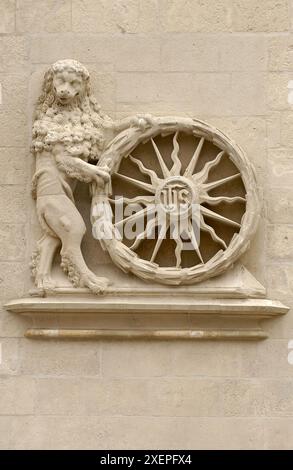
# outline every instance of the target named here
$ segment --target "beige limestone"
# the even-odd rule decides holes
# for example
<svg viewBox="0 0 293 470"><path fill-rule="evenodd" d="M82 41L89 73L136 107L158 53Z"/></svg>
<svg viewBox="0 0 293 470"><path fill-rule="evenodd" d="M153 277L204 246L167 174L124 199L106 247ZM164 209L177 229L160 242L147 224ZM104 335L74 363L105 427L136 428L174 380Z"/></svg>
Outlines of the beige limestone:
<svg viewBox="0 0 293 470"><path fill-rule="evenodd" d="M264 191L265 209L258 232L242 261L268 290L267 296L293 306L291 171L293 136L292 107L287 103L288 81L292 79L292 2L288 0L239 0L235 1L159 0L100 1L92 0L1 0L0 5L0 81L2 87L2 103L0 107L0 140L1 230L0 295L2 304L25 295L32 287L28 266L34 240L40 236L28 187L33 171L33 161L29 152L33 106L39 95L42 75L53 62L70 56L85 64L95 81L94 91L104 110L116 119L147 111L157 115L177 115L203 119L218 127L241 146L256 168L258 180ZM270 337L262 342L128 341L37 341L24 338L25 331L32 326L31 319L8 311L2 306L0 316L0 338L2 357L0 368L1 409L0 424L0 449L182 448L219 449L291 449L293 445L292 392L292 366L288 362L288 341L293 339L292 309L287 315L264 322L263 328ZM160 314L142 318L133 315L123 319L112 314L112 326L170 328L202 326L200 320L174 316L164 323ZM59 321L59 328L84 327L83 319L68 313L68 317L35 318L34 326L53 329ZM110 262L95 246L85 253L86 260L98 273L97 258ZM109 318L104 316L99 319L100 329L109 325ZM84 209L88 203L85 190L81 195ZM97 318L87 318L90 328L96 324ZM22 233L26 233L26 246L21 245ZM45 401L49 398L61 414ZM107 395L116 402L112 409ZM250 327L250 321L245 320L242 327ZM158 394L160 390L166 398L165 402ZM67 390L73 386L73 397Z"/></svg>

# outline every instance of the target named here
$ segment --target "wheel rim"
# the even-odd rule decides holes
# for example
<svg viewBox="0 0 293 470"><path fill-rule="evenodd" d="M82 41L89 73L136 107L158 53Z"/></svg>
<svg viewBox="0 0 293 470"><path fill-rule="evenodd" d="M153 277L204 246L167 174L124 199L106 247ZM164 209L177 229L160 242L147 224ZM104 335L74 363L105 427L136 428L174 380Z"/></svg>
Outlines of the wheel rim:
<svg viewBox="0 0 293 470"><path fill-rule="evenodd" d="M96 190L93 197L92 223L106 222L111 233L111 237L104 237L101 241L115 263L125 271L129 271L142 278L168 284L191 284L219 274L229 267L246 249L256 228L259 215L259 203L254 171L241 149L220 131L203 122L184 118L159 118L155 126L143 131L137 128L132 128L118 135L112 142L100 159L99 166L109 166L115 186L125 184L138 192L130 197L124 197L124 204L139 203L143 207L131 216L125 216L117 222L109 219L110 207L112 212L117 204L112 186L108 184L103 192ZM127 243L117 235L117 229L125 228L126 224L133 223L143 219L145 223L132 241ZM163 266L161 252L168 234L173 241L173 261ZM187 135L193 146L191 154L183 162L184 152L180 150ZM151 233L154 239L150 252L145 256L139 252ZM232 164L234 170L219 178L216 174L219 168ZM188 255L188 267L184 260L185 255L183 237L192 249ZM122 168L126 160L138 173L134 176ZM227 188L232 188L232 182L236 186L242 187L242 192L227 195ZM177 226L174 237L174 223L174 216L179 214L184 223ZM161 147L164 138L170 142L169 151L163 154ZM228 212L236 204L239 212L236 218ZM104 211L97 216L96 207L102 200ZM140 154L141 149L145 144L149 147L143 159ZM205 244L206 236L209 240L209 255ZM206 157L205 153L208 147L213 154ZM198 212L194 226L194 206ZM223 234L219 233L221 224L225 228ZM227 232L232 235L227 238ZM151 216L145 219L146 214ZM214 171L215 175L210 179Z"/></svg>

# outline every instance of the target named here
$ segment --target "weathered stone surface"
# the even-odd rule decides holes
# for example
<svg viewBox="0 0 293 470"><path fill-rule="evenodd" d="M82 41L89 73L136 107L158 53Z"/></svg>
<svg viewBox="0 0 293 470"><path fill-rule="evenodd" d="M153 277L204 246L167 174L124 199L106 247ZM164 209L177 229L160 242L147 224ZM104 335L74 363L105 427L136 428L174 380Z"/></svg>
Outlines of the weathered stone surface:
<svg viewBox="0 0 293 470"><path fill-rule="evenodd" d="M225 382L223 391L224 401L224 413L229 416L293 416L293 406L292 395L293 381L289 379L281 381L277 380L267 380L263 381L256 379L244 379L240 380L230 380Z"/></svg>
<svg viewBox="0 0 293 470"><path fill-rule="evenodd" d="M227 441L230 449L259 449L264 447L264 428L267 422L253 418L233 418L225 419L220 417L212 418L160 417L151 416L145 417L108 417L36 416L30 417L21 416L12 418L8 423L5 417L1 417L0 425L6 431L3 443L14 449L81 449L91 449L95 448L112 449L128 449L132 447L139 449L155 449L158 445L158 435L163 448L174 449L178 448L183 449L227 449ZM83 441L81 445L81 436L86 436Z"/></svg>
<svg viewBox="0 0 293 470"><path fill-rule="evenodd" d="M293 47L293 35L291 34L289 35L280 35L269 37L267 41L268 43L268 67L270 71L274 71L276 72L292 70L293 62L293 53L292 55Z"/></svg>
<svg viewBox="0 0 293 470"><path fill-rule="evenodd" d="M267 254L268 258L277 261L285 260L289 260L293 259L293 225L269 225L268 228L268 233Z"/></svg>
<svg viewBox="0 0 293 470"><path fill-rule="evenodd" d="M2 223L13 224L20 224L25 222L27 218L27 211L26 200L28 200L24 196L25 187L18 187L17 190L14 186L6 185L4 186L0 186L0 211L1 219Z"/></svg>
<svg viewBox="0 0 293 470"><path fill-rule="evenodd" d="M33 33L42 32L53 33L61 31L69 31L71 27L71 4L70 0L18 0L16 12L16 31L20 33Z"/></svg>
<svg viewBox="0 0 293 470"><path fill-rule="evenodd" d="M0 72L19 72L23 73L24 70L28 68L29 60L29 43L28 38L21 36L12 36L0 36Z"/></svg>
<svg viewBox="0 0 293 470"><path fill-rule="evenodd" d="M14 375L18 373L19 361L19 350L20 340L15 338L5 338L1 337L0 340L1 357L0 370L0 377L3 375ZM1 327L1 336L3 336L3 331Z"/></svg>
<svg viewBox="0 0 293 470"><path fill-rule="evenodd" d="M40 68L39 64L45 64L49 65L54 62L65 57L71 57L76 56L76 52L74 49L74 39L71 33L64 33L61 29L60 33L51 33L49 39L47 35L41 34L35 34L31 36L30 53L30 59L32 63L38 64L38 71ZM83 41L79 38L75 43ZM97 47L97 44L94 44L94 47Z"/></svg>
<svg viewBox="0 0 293 470"><path fill-rule="evenodd" d="M0 261L18 261L24 259L25 249L26 245L25 226L21 224L1 224L0 233Z"/></svg>
<svg viewBox="0 0 293 470"><path fill-rule="evenodd" d="M8 148L2 147L4 148L0 148L0 180L1 184L6 185L25 185L27 178L27 168L29 165L29 156L26 150L27 149L10 147Z"/></svg>
<svg viewBox="0 0 293 470"><path fill-rule="evenodd" d="M256 3L254 0L247 0L244 2L241 0L237 0L233 2L232 13L233 30L238 31L253 31L257 32L278 31L287 31L290 27L288 3L288 0L261 0Z"/></svg>
<svg viewBox="0 0 293 470"><path fill-rule="evenodd" d="M11 262L0 262L0 267L1 271L0 278L0 286L2 293L1 299L4 303L9 300L15 297L23 296L25 291L25 281L29 275L29 270L27 266L22 262Z"/></svg>
<svg viewBox="0 0 293 470"><path fill-rule="evenodd" d="M161 379L152 380L146 379L114 379L110 380L98 379L54 379L38 379L37 384L38 394L36 404L37 412L41 414L84 415L92 416L97 415L113 415L144 416L150 413L156 416L208 416L215 416L221 412L221 381L185 378ZM202 395L201 401L194 400L194 395Z"/></svg>
<svg viewBox="0 0 293 470"><path fill-rule="evenodd" d="M241 362L239 370L240 376L245 377L270 378L280 378L282 381L286 378L291 377L292 371L292 365L289 364L288 359L288 339L278 339L270 340L255 344L255 347L251 348L251 345L247 343L242 343L242 349Z"/></svg>
<svg viewBox="0 0 293 470"><path fill-rule="evenodd" d="M32 378L23 376L21 377L17 376L6 377L0 375L0 393L1 397L0 404L0 415L20 415L31 414L34 412L35 390L35 382Z"/></svg>
<svg viewBox="0 0 293 470"><path fill-rule="evenodd" d="M60 375L97 376L100 372L100 346L98 343L84 342L50 342L50 347L48 350L48 343L44 342L36 342L24 340L21 353L20 362L20 367L23 374L28 374L38 376L41 370L43 375L54 376Z"/></svg>
<svg viewBox="0 0 293 470"><path fill-rule="evenodd" d="M165 31L170 32L214 32L229 31L231 28L231 3L227 0L221 0L216 3L209 0L204 0L200 2L191 0L184 1L170 0L162 0L160 4L163 26Z"/></svg>
<svg viewBox="0 0 293 470"><path fill-rule="evenodd" d="M268 106L273 110L280 111L293 110L293 100L290 94L290 90L292 94L292 88L290 89L290 83L292 75L288 72L273 72L268 74L267 83L267 98Z"/></svg>
<svg viewBox="0 0 293 470"><path fill-rule="evenodd" d="M139 3L135 0L111 0L106 2L103 0L73 0L72 5L72 27L74 32L94 32L133 33L138 30L139 18L140 13L139 8Z"/></svg>
<svg viewBox="0 0 293 470"><path fill-rule="evenodd" d="M110 342L104 343L102 347L103 375L113 377L128 377L189 376L202 376L209 375L213 376L230 375L234 376L239 374L239 364L241 349L241 344L231 344L231 349L227 350L223 344L219 343L213 343L212 349L208 343L197 343L195 348L193 343L179 341L175 343L159 342L141 342L128 343ZM144 367L139 367L143 360Z"/></svg>
<svg viewBox="0 0 293 470"><path fill-rule="evenodd" d="M235 71L237 72L242 71L246 72L251 70L251 74L256 71L265 71L267 68L267 52L266 41L262 36L232 35L230 34L221 38L216 36L213 40L215 47L219 49L219 70L228 71Z"/></svg>
<svg viewBox="0 0 293 470"><path fill-rule="evenodd" d="M15 28L15 0L2 0L0 6L0 33L10 33L14 32Z"/></svg>
<svg viewBox="0 0 293 470"><path fill-rule="evenodd" d="M283 112L281 116L281 144L282 146L292 148L293 146L293 113L291 112Z"/></svg>
<svg viewBox="0 0 293 470"><path fill-rule="evenodd" d="M161 46L161 60L165 71L184 72L190 71L197 72L208 72L217 71L219 67L219 47L224 47L219 39L210 35L202 35L186 33L187 34L177 34L175 35L169 34L163 42ZM222 62L224 66L225 59Z"/></svg>

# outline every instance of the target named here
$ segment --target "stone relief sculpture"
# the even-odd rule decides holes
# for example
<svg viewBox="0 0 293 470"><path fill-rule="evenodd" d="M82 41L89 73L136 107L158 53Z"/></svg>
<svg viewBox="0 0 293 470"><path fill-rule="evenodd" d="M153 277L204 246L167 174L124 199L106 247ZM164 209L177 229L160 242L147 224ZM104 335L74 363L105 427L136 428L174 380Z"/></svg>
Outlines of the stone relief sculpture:
<svg viewBox="0 0 293 470"><path fill-rule="evenodd" d="M37 212L43 233L33 257L32 270L38 288L53 289L55 284L51 276L51 267L56 250L61 245L62 268L68 275L74 286L84 286L96 293L103 291L108 285L108 279L97 276L89 270L85 263L80 247L85 231L85 224L74 203L74 190L77 180L94 184L101 188L109 178L107 167L102 168L88 162L97 162L104 150L107 131L120 131L131 126L144 127L147 123L148 118L137 117L116 121L103 114L90 90L89 73L83 65L73 60L62 60L52 65L45 75L42 92L37 104L36 115L33 127L33 150L36 157L36 172L33 179L33 190L37 203Z"/></svg>
<svg viewBox="0 0 293 470"><path fill-rule="evenodd" d="M191 117L156 117L145 114L114 121L103 113L91 91L89 73L83 65L73 60L61 60L52 65L46 72L34 119L32 149L35 156L36 168L32 184L42 234L32 258L31 266L36 288L31 290L28 298L13 300L6 305L8 310L32 317L35 325L24 333L29 338L189 339L263 339L268 336L258 321L287 313L288 309L282 302L266 299L266 289L242 264L239 258L249 246L260 217L258 187L253 166L237 144L215 127ZM86 243L84 252L87 256L95 250L100 259L103 253L94 238L109 255L104 261L93 263L93 271L87 266L80 246L86 229L83 216L77 208L79 195L78 180L87 184L91 200L88 205L92 232ZM61 266L69 279L69 284L57 265L59 250ZM177 315L175 320L167 318L170 312ZM82 318L76 318L82 312Z"/></svg>
<svg viewBox="0 0 293 470"><path fill-rule="evenodd" d="M148 129L133 128L118 135L106 149L98 163L98 167L102 169L106 164L114 178L112 185L106 184L103 188L97 187L94 192L92 208L92 220L107 225L107 234L102 242L114 262L125 271L129 271L144 279L172 285L192 284L219 274L225 270L247 249L250 240L256 229L259 216L259 202L254 170L240 148L221 132L205 123L189 118L170 118L156 118ZM123 217L115 225L111 225L111 219L105 220L112 211L111 205L119 204L121 195L127 204L140 203L140 209L132 215ZM144 218L146 214L151 215L131 243L121 239L114 229ZM138 253L139 246L153 233L154 243L145 257ZM168 233L173 230L173 243L166 247L169 259L166 265L166 254L159 260L160 251ZM137 189L134 197L127 197L129 186ZM118 180L119 184L118 198L114 198L115 187L113 182ZM100 205L104 201L104 210L97 216L96 208ZM184 243L189 239L189 248L184 260ZM139 170L135 177L130 172L133 165ZM121 191L121 181L126 183L123 195ZM202 233L209 235L209 240L204 240ZM219 170L210 178L212 171ZM197 166L202 156L201 167ZM174 215L177 223L174 230ZM145 175L150 180L146 183Z"/></svg>

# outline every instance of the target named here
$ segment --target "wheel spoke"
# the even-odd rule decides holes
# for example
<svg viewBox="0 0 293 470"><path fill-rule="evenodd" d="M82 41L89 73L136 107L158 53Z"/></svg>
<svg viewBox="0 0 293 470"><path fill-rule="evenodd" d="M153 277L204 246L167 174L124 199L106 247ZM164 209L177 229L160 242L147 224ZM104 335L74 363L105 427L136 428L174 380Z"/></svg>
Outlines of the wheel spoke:
<svg viewBox="0 0 293 470"><path fill-rule="evenodd" d="M127 198L122 196L116 199L110 198L109 197L109 201L116 204L116 203L120 202L120 199L122 199L122 202L126 204L136 204L134 203L142 204L146 205L151 204L155 202L155 196L138 196L131 198Z"/></svg>
<svg viewBox="0 0 293 470"><path fill-rule="evenodd" d="M180 160L178 156L179 150L179 146L177 138L178 136L178 131L174 134L173 141L173 150L171 156L172 162L173 160L173 165L170 171L170 175L175 176L180 175L182 165Z"/></svg>
<svg viewBox="0 0 293 470"><path fill-rule="evenodd" d="M204 262L200 251L199 248L194 232L193 226L191 222L192 221L189 221L188 228L188 234L190 237L191 242L202 264L204 264Z"/></svg>
<svg viewBox="0 0 293 470"><path fill-rule="evenodd" d="M223 216L205 207L201 206L201 212L206 216L228 225L234 226L240 228L241 226L238 222L234 221Z"/></svg>
<svg viewBox="0 0 293 470"><path fill-rule="evenodd" d="M178 236L175 241L176 241L176 247L175 251L176 261L176 268L180 268L181 266L181 255L183 247L183 243L181 237L182 236Z"/></svg>
<svg viewBox="0 0 293 470"><path fill-rule="evenodd" d="M216 234L215 229L206 223L202 215L201 214L200 222L200 226L202 230L209 233L214 241L219 243L220 244L226 249L227 249L227 246L224 240L222 239Z"/></svg>
<svg viewBox="0 0 293 470"><path fill-rule="evenodd" d="M155 193L155 189L151 184L147 183L141 181L127 176L119 173L116 173L115 175L128 182L133 184L138 187L147 191L154 194Z"/></svg>
<svg viewBox="0 0 293 470"><path fill-rule="evenodd" d="M207 192L218 187L219 186L228 182L242 175L239 174L241 173L236 173L236 174L226 177L222 179L218 180L208 183L204 183L203 186L204 188Z"/></svg>
<svg viewBox="0 0 293 470"><path fill-rule="evenodd" d="M204 137L202 137L199 142L195 151L185 171L184 176L186 177L190 177L192 176L197 163L199 157L205 140Z"/></svg>
<svg viewBox="0 0 293 470"><path fill-rule="evenodd" d="M238 196L231 197L225 196L214 197L207 195L203 197L203 202L206 202L212 205L220 204L221 202L225 202L229 204L236 202L246 202L246 200L244 197Z"/></svg>
<svg viewBox="0 0 293 470"><path fill-rule="evenodd" d="M154 218L147 222L146 228L143 231L138 234L134 242L130 247L130 249L134 250L139 246L142 241L150 235L151 235L157 224L157 217L155 216Z"/></svg>
<svg viewBox="0 0 293 470"><path fill-rule="evenodd" d="M153 214L156 210L156 208L155 207L151 208L147 207L119 221L114 224L117 228L118 227L128 222L132 222L143 217L147 214Z"/></svg>
<svg viewBox="0 0 293 470"><path fill-rule="evenodd" d="M164 221L160 228L157 240L151 257L150 262L154 262L154 261L156 257L163 240L165 238L167 231L169 227L169 222L165 221Z"/></svg>
<svg viewBox="0 0 293 470"><path fill-rule="evenodd" d="M152 138L151 140L152 144L158 159L162 172L164 178L168 178L170 176L170 172L166 165L164 160L154 140Z"/></svg>
<svg viewBox="0 0 293 470"><path fill-rule="evenodd" d="M209 173L210 169L214 167L218 164L225 152L223 151L222 151L212 160L207 162L204 166L202 170L200 172L193 175L193 179L197 181L202 181L200 182L206 181L209 175Z"/></svg>
<svg viewBox="0 0 293 470"><path fill-rule="evenodd" d="M129 157L131 161L137 165L140 171L144 174L149 176L151 180L152 185L155 187L157 187L160 181L160 180L157 175L154 171L145 167L142 161L130 155Z"/></svg>

